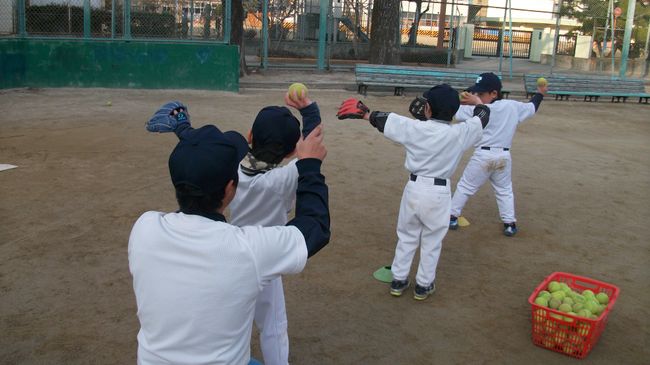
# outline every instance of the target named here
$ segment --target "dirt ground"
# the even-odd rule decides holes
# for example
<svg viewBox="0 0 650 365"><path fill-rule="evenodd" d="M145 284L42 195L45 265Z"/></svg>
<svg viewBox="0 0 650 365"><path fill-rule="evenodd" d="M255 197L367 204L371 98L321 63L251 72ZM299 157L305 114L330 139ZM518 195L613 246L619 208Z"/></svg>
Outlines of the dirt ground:
<svg viewBox="0 0 650 365"><path fill-rule="evenodd" d="M341 99L355 94L344 90L310 91L321 107L329 153L323 167L330 190L332 243L311 260L303 273L285 278L292 364L571 364L579 361L532 345L530 337L531 323L528 296L547 275L560 270L615 284L622 290L603 335L583 364L647 364L650 357L650 261L648 216L650 212L650 106L629 102L625 104L544 101L539 114L520 127L513 146L513 178L520 231L516 238L503 237L492 190L486 186L470 200L464 212L472 225L447 235L437 273L437 292L425 302L413 301L411 293L401 298L390 297L387 286L370 276L375 269L391 263L396 241L395 228L402 189L407 179L402 148L386 139L364 121L339 121L333 116ZM58 89L0 91L0 162L20 166L0 173L0 364L134 364L138 323L127 259L127 240L136 217L148 210L173 211L176 207L167 167L168 156L175 143L175 136L148 134L142 125L159 105L175 98L187 102L195 126L211 123L245 133L261 106L282 103L282 90L245 90L240 93L170 90ZM365 98L371 108L406 114L409 98L375 94ZM252 345L253 357L262 358L256 337ZM454 177L454 186L467 160L468 151Z"/></svg>

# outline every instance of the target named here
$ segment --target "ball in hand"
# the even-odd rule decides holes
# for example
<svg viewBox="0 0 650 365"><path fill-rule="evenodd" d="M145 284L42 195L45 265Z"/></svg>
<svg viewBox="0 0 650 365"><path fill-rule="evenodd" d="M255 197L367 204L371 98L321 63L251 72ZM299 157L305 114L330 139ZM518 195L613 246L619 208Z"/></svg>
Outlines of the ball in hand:
<svg viewBox="0 0 650 365"><path fill-rule="evenodd" d="M304 84L300 83L294 83L290 85L288 92L289 92L289 96L293 101L297 101L302 99L306 97L307 95L308 90Z"/></svg>
<svg viewBox="0 0 650 365"><path fill-rule="evenodd" d="M548 81L543 77L539 77L536 82L537 86L542 87L544 87L548 85Z"/></svg>

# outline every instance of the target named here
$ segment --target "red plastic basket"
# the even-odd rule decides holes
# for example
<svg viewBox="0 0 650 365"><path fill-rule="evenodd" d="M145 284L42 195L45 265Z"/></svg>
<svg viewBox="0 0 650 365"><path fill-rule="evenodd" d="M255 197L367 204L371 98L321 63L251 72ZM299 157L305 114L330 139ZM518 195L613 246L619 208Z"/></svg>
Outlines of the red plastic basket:
<svg viewBox="0 0 650 365"><path fill-rule="evenodd" d="M527 301L532 305L532 340L535 345L576 358L585 358L597 342L607 322L609 314L617 300L620 290L614 285L584 277L562 272L555 272L550 275L540 284L536 288ZM609 302L598 318L592 319L576 316L533 303L540 292L546 289L551 281L556 281L567 284L573 290L582 291L588 289L595 293L604 292L609 296Z"/></svg>

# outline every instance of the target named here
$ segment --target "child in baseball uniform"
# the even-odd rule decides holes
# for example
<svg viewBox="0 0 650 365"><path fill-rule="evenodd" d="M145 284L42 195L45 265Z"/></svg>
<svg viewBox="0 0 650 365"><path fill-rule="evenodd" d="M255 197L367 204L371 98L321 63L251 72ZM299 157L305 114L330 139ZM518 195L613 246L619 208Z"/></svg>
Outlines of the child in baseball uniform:
<svg viewBox="0 0 650 365"><path fill-rule="evenodd" d="M298 183L297 159L293 157L297 142L300 138L300 123L288 108L280 106L267 106L259 111L248 134L249 151L240 164L238 174L238 183L235 197L230 204L230 223L235 226L261 226L268 227L284 225L289 221L288 216L294 205ZM289 343L285 302L281 277L277 277L269 282L262 290L256 301L254 321L260 332L260 342L265 365L288 365ZM318 105L306 96L300 98L294 93L285 95L285 104L299 110L303 120L302 134L305 138L321 121ZM189 130L193 129L189 123L182 123L173 131L180 137ZM184 120L186 108L176 117ZM284 165L280 164L289 158L293 158Z"/></svg>
<svg viewBox="0 0 650 365"><path fill-rule="evenodd" d="M463 93L462 105L456 115L456 120L463 120L469 118L474 114L474 104L483 104L488 106L490 110L490 124L484 129L482 137L466 167L453 195L451 209L449 228L453 230L458 228L458 219L469 197L476 193L483 184L489 180L494 190L501 219L503 223L503 233L507 236L514 236L517 231L511 175L512 162L510 151L514 135L518 125L535 114L543 99L543 95L548 91L548 86L538 86L538 92L527 102L522 102L511 100L502 100L501 95L502 84L498 76L493 73L482 73L474 85L467 89L471 93Z"/></svg>
<svg viewBox="0 0 650 365"><path fill-rule="evenodd" d="M443 239L447 232L451 198L450 179L464 152L480 140L483 128L489 123L489 109L483 105L476 106L473 118L469 118L463 123L449 124L460 105L458 92L448 85L444 84L432 88L413 101L409 109L416 119L406 117L393 113L371 111L361 102L352 98L343 102L337 114L339 119L354 118L362 118L367 120L390 140L403 145L406 151L405 167L410 174L402 196L397 225L397 233L398 239L391 269L393 276L390 291L391 295L399 297L410 284L408 277L416 250L420 247L420 260L415 279L414 300L424 300L435 291L435 276Z"/></svg>
<svg viewBox="0 0 650 365"><path fill-rule="evenodd" d="M281 225L288 223L288 215L294 205L298 180L297 159L292 157L301 134L299 121L287 107L269 106L260 110L248 134L248 141L251 147L250 151L240 164L237 193L230 206L231 223L236 226L260 225L266 227ZM255 311L255 323L260 332L260 342L265 365L288 365L289 347L285 301L281 276L277 277L264 287L257 299ZM294 94L285 96L285 104L299 110L303 121L302 135L307 136L321 121L318 105L307 97L299 98ZM291 158L286 164L281 165L282 161Z"/></svg>

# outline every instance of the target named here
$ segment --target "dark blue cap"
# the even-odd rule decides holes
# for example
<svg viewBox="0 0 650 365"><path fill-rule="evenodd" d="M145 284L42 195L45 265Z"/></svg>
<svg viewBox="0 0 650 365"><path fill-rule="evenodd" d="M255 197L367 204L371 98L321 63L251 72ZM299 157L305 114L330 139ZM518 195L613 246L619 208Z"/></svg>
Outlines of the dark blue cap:
<svg viewBox="0 0 650 365"><path fill-rule="evenodd" d="M300 136L300 124L297 118L291 112L288 108L279 106L268 106L259 111L252 127L252 136L255 149L267 146L277 146L281 148L284 155L291 153L295 148Z"/></svg>
<svg viewBox="0 0 650 365"><path fill-rule="evenodd" d="M227 183L231 180L237 181L239 163L248 152L248 144L242 135L234 131L222 132L214 125L207 125L198 129L194 129L182 134L178 143L169 158L169 168L172 181L175 187L184 186L193 196L201 196L211 194L224 189Z"/></svg>
<svg viewBox="0 0 650 365"><path fill-rule="evenodd" d="M480 74L476 81L474 85L467 89L468 91L473 92L490 92L494 90L500 92L502 88L502 84L500 78L495 74L491 72Z"/></svg>
<svg viewBox="0 0 650 365"><path fill-rule="evenodd" d="M460 100L458 92L449 85L447 84L442 84L434 87L423 93L423 95L427 100L432 112L432 118L445 121L451 121L458 110L460 105Z"/></svg>

